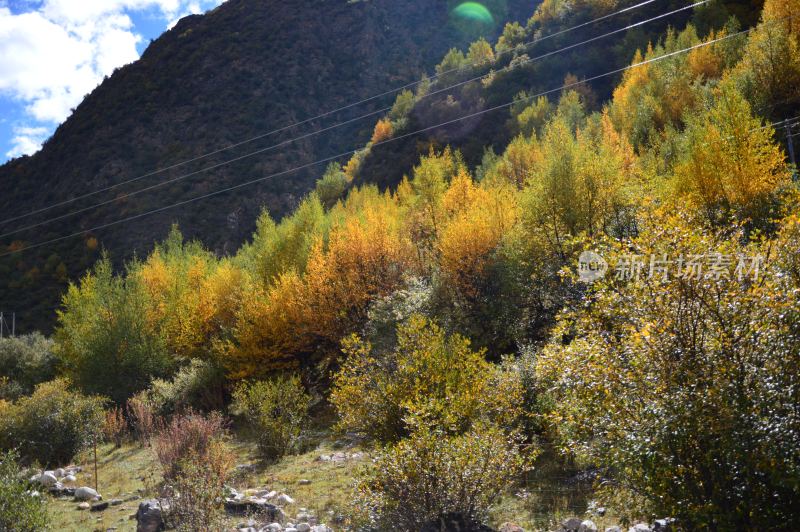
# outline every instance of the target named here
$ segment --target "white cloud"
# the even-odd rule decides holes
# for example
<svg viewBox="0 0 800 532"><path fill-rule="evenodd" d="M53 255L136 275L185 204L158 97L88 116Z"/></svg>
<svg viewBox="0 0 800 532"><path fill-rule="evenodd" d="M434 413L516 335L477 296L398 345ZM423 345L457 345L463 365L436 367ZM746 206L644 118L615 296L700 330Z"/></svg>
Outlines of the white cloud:
<svg viewBox="0 0 800 532"><path fill-rule="evenodd" d="M12 13L4 0L0 0L0 93L21 103L28 118L35 122L35 127L28 125L20 130L28 131L48 126L51 130L69 116L71 109L77 106L86 94L115 69L138 59L137 44L142 40L127 13L156 8L161 14L166 26L170 27L181 17L217 6L225 0L45 0L30 3L34 8L26 13ZM8 153L22 154L37 150L41 143L30 132L17 134L13 141L14 148Z"/></svg>
<svg viewBox="0 0 800 532"><path fill-rule="evenodd" d="M49 133L49 129L45 127L18 127L14 129L14 136L11 140L12 148L6 155L10 158L32 153L39 150L41 145L47 137Z"/></svg>

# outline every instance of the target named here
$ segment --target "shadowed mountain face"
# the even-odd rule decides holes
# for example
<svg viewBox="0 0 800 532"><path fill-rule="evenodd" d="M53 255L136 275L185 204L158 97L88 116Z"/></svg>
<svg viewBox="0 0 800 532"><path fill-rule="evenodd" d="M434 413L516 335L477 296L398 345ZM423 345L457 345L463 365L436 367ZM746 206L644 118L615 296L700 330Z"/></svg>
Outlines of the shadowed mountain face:
<svg viewBox="0 0 800 532"><path fill-rule="evenodd" d="M36 156L19 158L0 167L0 219L4 220L131 179L414 81L436 64L450 47L464 47L482 34L492 40L507 20L527 20L538 2L530 0L486 1L492 19L470 20L454 15L458 3L435 0L404 2L393 0L348 1L344 0L230 0L207 15L187 17L149 46L139 61L121 69L90 94ZM233 250L252 231L257 213L266 206L277 218L288 212L311 187L324 168L323 164L280 176L215 197L0 259L0 310L17 311L19 331L48 327L67 279L77 277L106 248L117 263L135 253L141 256L177 221L188 238L198 238L218 253ZM118 197L105 206L0 239L0 253L94 227L363 146L372 131L376 116L190 177L136 196L122 197L126 193L266 148L282 141L392 104L394 94L241 146L33 216L0 225L2 234Z"/></svg>

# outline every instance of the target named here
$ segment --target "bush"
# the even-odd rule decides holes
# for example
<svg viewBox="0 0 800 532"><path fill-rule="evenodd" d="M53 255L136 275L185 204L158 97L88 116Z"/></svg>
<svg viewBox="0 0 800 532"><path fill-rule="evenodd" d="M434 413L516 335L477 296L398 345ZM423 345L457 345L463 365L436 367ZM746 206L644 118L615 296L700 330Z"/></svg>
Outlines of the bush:
<svg viewBox="0 0 800 532"><path fill-rule="evenodd" d="M480 429L476 427L463 435L452 436L423 427L377 457L374 469L363 473L357 485L356 505L358 512L368 520L372 529L381 530L416 531L428 529L454 517L468 524L472 530L484 519L487 511L503 490L525 470L528 461L520 452L517 439L496 428L487 426Z"/></svg>
<svg viewBox="0 0 800 532"><path fill-rule="evenodd" d="M0 455L0 530L22 532L36 532L49 529L49 518L44 497L32 495L33 487L26 481L18 463L18 457L13 450Z"/></svg>
<svg viewBox="0 0 800 532"><path fill-rule="evenodd" d="M180 369L172 380L155 379L146 393L149 403L159 416L168 417L185 410L192 409L202 411L209 411L221 408L223 404L223 398L220 392L224 378L223 372L210 363L195 359L188 365Z"/></svg>
<svg viewBox="0 0 800 532"><path fill-rule="evenodd" d="M127 407L128 417L132 426L136 436L142 446L149 446L151 438L155 433L159 427L159 422L155 415L154 410L149 401L146 393L141 393L131 398L127 402Z"/></svg>
<svg viewBox="0 0 800 532"><path fill-rule="evenodd" d="M665 280L605 280L595 285L577 309L565 314L550 343L538 358L538 377L552 395L551 423L565 448L607 469L617 483L649 500L655 513L677 517L688 530L777 530L800 520L796 486L800 485L800 419L797 415L797 377L800 372L800 317L798 313L800 220L792 218L774 240L744 246L741 234L721 236L692 227L681 214L659 214L644 224L638 238L605 255L612 265L629 254L678 257L732 257L729 275L673 275ZM757 283L752 273L740 277L734 270L741 258L749 268L757 255L764 260Z"/></svg>
<svg viewBox="0 0 800 532"><path fill-rule="evenodd" d="M166 511L165 520L170 527L180 532L192 532L200 530L221 530L225 528L222 514L220 510L221 502L224 498L225 485L233 464L233 455L224 442L214 439L203 454L197 454L193 451L180 462L179 473L171 479L163 494L167 502L168 511Z"/></svg>
<svg viewBox="0 0 800 532"><path fill-rule="evenodd" d="M243 417L252 433L256 436L259 449L265 459L276 460L285 455L296 450L304 424L308 418L308 410L311 398L306 392L297 376L280 376L270 380L240 384L234 392L231 409L234 414Z"/></svg>
<svg viewBox="0 0 800 532"><path fill-rule="evenodd" d="M86 396L69 389L69 382L61 378L37 386L33 394L22 398L6 407L0 419L0 446L4 449L17 448L25 462L37 461L46 466L58 466L70 462L76 454L88 446L96 436L103 419L103 400L97 397Z"/></svg>
<svg viewBox="0 0 800 532"><path fill-rule="evenodd" d="M106 441L114 443L116 448L120 448L128 432L128 426L121 408L117 407L113 407L106 411L102 428L102 432Z"/></svg>
<svg viewBox="0 0 800 532"><path fill-rule="evenodd" d="M0 386L0 398L14 400L24 395L32 393L36 385L54 378L56 371L56 359L52 352L53 341L38 333L17 337L0 339L0 374L5 380Z"/></svg>
<svg viewBox="0 0 800 532"><path fill-rule="evenodd" d="M335 377L331 400L340 415L339 429L352 431L378 441L396 441L409 432L408 418L415 416L446 429L453 434L464 432L477 420L487 419L507 428L515 428L519 420L523 389L512 373L503 374L500 368L486 361L482 351L471 351L469 340L457 335L448 336L435 323L417 314L398 328L396 348L386 354L374 353L370 344L355 336L344 342L344 351L348 357L341 370Z"/></svg>
<svg viewBox="0 0 800 532"><path fill-rule="evenodd" d="M155 437L154 442L155 452L162 467L165 479L170 481L179 477L186 463L209 460L214 452L214 447L220 444L225 434L225 423L223 418L218 412L206 416L191 412L185 415L177 416L162 430Z"/></svg>

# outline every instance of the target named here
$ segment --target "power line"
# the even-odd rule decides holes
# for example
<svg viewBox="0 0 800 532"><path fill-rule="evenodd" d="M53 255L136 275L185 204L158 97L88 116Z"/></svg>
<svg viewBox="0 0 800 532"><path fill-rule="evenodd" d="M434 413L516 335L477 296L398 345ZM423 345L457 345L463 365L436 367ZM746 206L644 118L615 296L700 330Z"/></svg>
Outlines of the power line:
<svg viewBox="0 0 800 532"><path fill-rule="evenodd" d="M418 80L320 114L255 136L233 144L150 172L121 182L31 211L27 213L0 221L0 225L21 219L53 209L100 193L105 192L136 181L157 175L256 141L293 128L330 116L357 106L419 85L424 82L435 79L445 75L482 66L482 62L454 68L434 74L422 80ZM655 2L657 0L647 0L600 17L521 44L513 49L503 51L498 54L496 59L508 54L517 52L521 49L527 48L533 45L590 25L639 8ZM392 108L383 108L379 112L386 112Z"/></svg>
<svg viewBox="0 0 800 532"><path fill-rule="evenodd" d="M749 28L744 30L707 41L679 50L667 53L601 74L560 86L519 100L515 100L438 124L375 143L372 147L383 145L485 114L510 107L520 101L528 101L606 77L615 75L631 69L653 63L684 53L746 34L756 28ZM2 257L18 253L110 227L116 225L136 220L147 216L192 203L277 177L353 155L363 150L355 149L266 176L254 179L216 191L212 192L118 220L102 224L95 227L20 248L0 255Z"/></svg>
<svg viewBox="0 0 800 532"><path fill-rule="evenodd" d="M0 234L0 239L13 235L79 214L99 208L133 196L159 188L193 176L237 162L340 127L373 116L389 111L392 107L386 107L327 127L317 131L313 131L300 136L286 140L274 145L263 148L220 163L147 186L143 188L54 217ZM479 80L485 79L505 71L509 71L534 62L629 30L698 6L706 3L711 0L701 0L692 4L649 18L583 41L508 66L498 71L474 77L426 94L418 99L421 100Z"/></svg>

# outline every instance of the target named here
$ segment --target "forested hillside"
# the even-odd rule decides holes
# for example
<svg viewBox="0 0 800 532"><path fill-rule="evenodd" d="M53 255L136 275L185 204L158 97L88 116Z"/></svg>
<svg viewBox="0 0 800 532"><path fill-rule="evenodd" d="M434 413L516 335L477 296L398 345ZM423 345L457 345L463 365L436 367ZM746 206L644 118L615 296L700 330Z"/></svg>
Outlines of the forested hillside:
<svg viewBox="0 0 800 532"><path fill-rule="evenodd" d="M139 61L120 69L91 93L36 155L15 160L0 167L0 221L0 249L9 251L83 230L250 179L271 174L357 147L370 138L371 120L355 121L344 127L227 164L156 189L108 203L131 192L237 158L391 103L392 94L352 109L241 146L30 217L13 218L99 189L103 189L307 119L415 80L434 66L451 46L464 46L480 35L495 38L505 21L527 18L536 4L532 0L490 1L491 21L474 21L453 15L454 2L430 1L403 3L390 0L371 0L367 2L230 0L209 14L185 18L149 46ZM279 217L292 210L313 185L320 169L312 168L189 207L155 215L23 253L0 257L0 309L17 312L21 330L51 327L58 292L96 260L102 248L109 249L116 262L151 251L154 239L165 237L173 221L179 221L184 231L218 252L232 252L254 228L253 222L263 206ZM100 203L107 204L69 217L65 215ZM40 227L36 224L56 217L58 221Z"/></svg>
<svg viewBox="0 0 800 532"><path fill-rule="evenodd" d="M180 527L197 518L208 527L238 500L266 509L262 530L282 530L293 501L265 488L232 496L228 486L237 480L230 435L253 442L274 484L295 473L310 474L334 459L325 454L308 463L304 457L332 441L342 462L369 454L370 462L341 474L344 496L321 505L339 529L372 531L521 530L597 531L597 524L632 526L634 532L674 530L791 530L800 519L800 194L788 143L800 137L800 8L799 0L766 0L762 7L740 2L651 3L545 0L526 23L507 25L496 40L479 39L443 55L435 74L396 96L392 109L371 123L371 137L349 157L327 163L313 188L285 218L266 208L256 219L253 234L237 249L224 254L174 228L153 250L117 267L105 256L64 292L52 343L30 336L7 360L0 405L0 448L19 447L14 460L60 466L75 454L36 445L41 404L67 404L63 427L103 417L99 402L105 400L105 437L120 446L130 431L144 446L152 444L163 472L157 493L173 506L196 496L209 503L171 516ZM555 507L542 492L569 492L579 484L586 489L579 506ZM77 428L69 450L79 451L97 434ZM297 481L320 497L329 492L325 479ZM543 489L538 475L549 474L556 480Z"/></svg>

